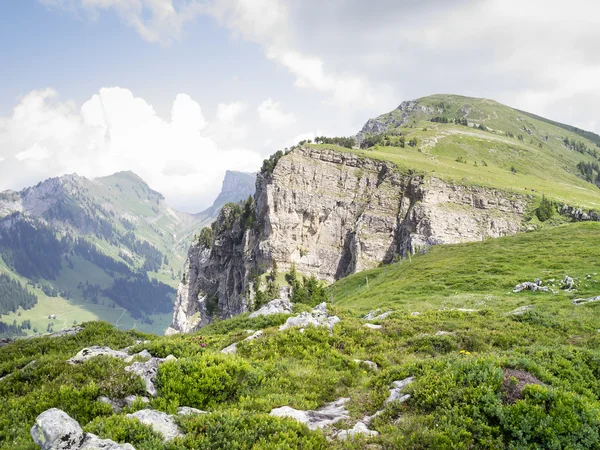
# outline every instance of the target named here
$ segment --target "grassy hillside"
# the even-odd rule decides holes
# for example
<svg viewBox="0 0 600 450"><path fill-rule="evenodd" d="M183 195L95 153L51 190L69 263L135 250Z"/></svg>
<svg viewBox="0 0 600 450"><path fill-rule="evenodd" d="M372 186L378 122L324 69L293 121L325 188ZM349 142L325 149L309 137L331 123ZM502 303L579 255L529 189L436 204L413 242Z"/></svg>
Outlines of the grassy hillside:
<svg viewBox="0 0 600 450"><path fill-rule="evenodd" d="M432 247L427 254L344 279L328 288L335 305L329 310L341 318L331 333L322 328L278 330L286 315L250 319L245 315L216 323L190 335L163 337L118 331L100 323L88 323L81 335L55 339L44 338L25 340L0 348L0 377L12 374L0 382L0 448L34 448L28 431L37 414L53 406L64 409L88 430L142 449L227 449L322 448L360 449L376 443L384 449L600 448L600 302L574 306L572 298L599 295L600 224L584 222L478 243ZM207 410L210 414L177 419L186 436L165 446L150 430L125 417L125 413L145 406L138 402L118 415L96 399L103 394L113 398L142 393L141 385L128 376L121 361L102 357L75 367L64 362L84 346L105 344L118 349L134 343L134 339L149 339L148 343L136 344L131 351L147 349L155 356L175 355L180 360L159 366L157 398L151 400L151 407L172 413L181 405ZM345 396L350 418L336 424L339 429L352 428L357 420L384 408L369 428L379 431L379 437L346 441L326 440L322 431L311 431L291 420L268 417L270 409L287 405L300 409L312 409ZM414 375L415 381L405 389L412 396L404 403L394 402L384 405L392 382ZM510 292L516 283L537 277L557 292ZM220 355L220 349L247 336L247 330L265 329L260 339L239 344L236 355ZM375 308L392 312L387 318L370 322L383 325L379 330L365 327L364 312ZM576 291L564 292L559 282L566 275L576 278ZM370 360L378 364L378 371L354 360ZM534 306L520 314L510 314L516 307ZM298 304L297 310L306 310L309 306Z"/></svg>
<svg viewBox="0 0 600 450"><path fill-rule="evenodd" d="M399 108L369 121L363 130L375 126L384 129L378 133L385 139L367 149L353 151L368 157L392 161L405 171L411 170L464 184L489 186L520 193L544 194L558 201L572 205L591 208L600 208L600 189L592 182L586 181L577 168L578 163L598 163L600 136L514 109L491 100L448 95L435 95L417 100L413 104ZM566 138L580 146L581 153L564 142ZM365 131L358 134L364 139L374 134ZM401 148L399 140L402 135L406 145ZM465 121L466 125L456 124L457 119ZM416 145L412 146L407 143L416 138ZM340 147L334 147L339 150L349 151Z"/></svg>

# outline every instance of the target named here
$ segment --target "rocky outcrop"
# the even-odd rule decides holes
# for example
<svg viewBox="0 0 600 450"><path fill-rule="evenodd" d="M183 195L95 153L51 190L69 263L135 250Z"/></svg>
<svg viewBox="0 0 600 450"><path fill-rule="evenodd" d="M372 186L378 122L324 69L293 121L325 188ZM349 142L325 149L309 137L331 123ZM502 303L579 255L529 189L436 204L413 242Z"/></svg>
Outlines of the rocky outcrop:
<svg viewBox="0 0 600 450"><path fill-rule="evenodd" d="M35 443L40 446L42 450L95 450L99 449L110 450L136 450L129 444L119 444L109 439L101 439L90 433L84 433L79 423L63 411L56 408L52 408L42 413L37 417L34 425L31 429L31 435Z"/></svg>
<svg viewBox="0 0 600 450"><path fill-rule="evenodd" d="M286 322L278 328L280 332L289 328L299 328L302 330L308 326L321 327L326 327L331 331L335 325L341 320L336 316L330 316L327 312L327 308L325 302L313 308L311 313L303 312L296 316L288 318Z"/></svg>
<svg viewBox="0 0 600 450"><path fill-rule="evenodd" d="M151 427L156 432L162 435L165 441L169 441L175 438L183 435L174 420L173 416L160 411L149 409L144 409L131 414L127 414L127 417L137 419L142 423Z"/></svg>
<svg viewBox="0 0 600 450"><path fill-rule="evenodd" d="M269 302L256 311L249 315L250 318L255 318L261 316L266 316L276 314L289 314L293 312L293 304L289 300L285 299L276 299Z"/></svg>
<svg viewBox="0 0 600 450"><path fill-rule="evenodd" d="M288 406L273 409L270 413L271 416L280 417L287 417L292 418L306 425L310 430L320 429L333 424L341 420L349 418L348 412L344 405L351 399L347 398L342 398L327 404L316 410L298 410Z"/></svg>
<svg viewBox="0 0 600 450"><path fill-rule="evenodd" d="M215 224L215 240L210 250L197 243L189 250L186 269L175 307L172 329L181 332L191 331L210 322L215 318L228 318L253 309L252 287L253 274L266 272L276 260L280 272L288 271L293 264L299 273L330 282L351 274L425 249L431 245L474 241L518 233L529 198L489 188L461 185L432 177L400 172L392 163L362 157L354 153L306 146L298 148L280 158L272 173L258 174L254 200L254 220L250 226L233 208L224 207Z"/></svg>

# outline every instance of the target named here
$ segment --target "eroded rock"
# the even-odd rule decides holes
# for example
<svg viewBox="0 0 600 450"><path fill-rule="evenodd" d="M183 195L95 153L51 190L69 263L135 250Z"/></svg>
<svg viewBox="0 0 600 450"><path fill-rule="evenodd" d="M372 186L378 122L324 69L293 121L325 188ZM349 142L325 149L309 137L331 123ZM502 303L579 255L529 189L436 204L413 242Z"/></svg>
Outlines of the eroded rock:
<svg viewBox="0 0 600 450"><path fill-rule="evenodd" d="M326 326L330 331L340 321L339 317L328 315L326 303L322 303L311 310L313 311L311 313L305 312L300 313L299 315L288 318L286 322L278 328L281 331L294 327L304 328L311 325L317 327Z"/></svg>
<svg viewBox="0 0 600 450"><path fill-rule="evenodd" d="M35 423L30 432L35 443L40 446L42 450L70 450L79 449L84 442L85 436L82 429L77 421L72 418L62 410L56 408L52 408L42 413L36 418Z"/></svg>
<svg viewBox="0 0 600 450"><path fill-rule="evenodd" d="M166 442L182 435L183 435L174 421L172 416L160 411L149 409L144 409L131 414L128 414L127 417L138 419L140 422L150 426L155 431L161 434Z"/></svg>
<svg viewBox="0 0 600 450"><path fill-rule="evenodd" d="M253 318L261 316L266 316L276 314L289 314L293 312L293 303L286 299L276 299L269 302L256 311L250 314L249 318Z"/></svg>
<svg viewBox="0 0 600 450"><path fill-rule="evenodd" d="M349 400L349 398L341 398L333 402L327 404L316 410L299 410L286 406L279 408L275 408L269 414L276 417L289 417L307 425L310 430L320 429L333 424L340 420L349 418L348 412L344 406Z"/></svg>

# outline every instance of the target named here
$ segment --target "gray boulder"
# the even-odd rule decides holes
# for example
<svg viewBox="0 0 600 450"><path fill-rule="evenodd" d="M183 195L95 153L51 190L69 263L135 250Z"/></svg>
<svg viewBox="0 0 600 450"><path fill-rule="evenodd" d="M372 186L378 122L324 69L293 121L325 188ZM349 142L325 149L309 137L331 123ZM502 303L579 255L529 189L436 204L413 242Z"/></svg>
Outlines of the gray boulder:
<svg viewBox="0 0 600 450"><path fill-rule="evenodd" d="M409 394L402 395L402 390L407 386L414 381L414 377L409 377L399 381L394 381L392 384L393 387L390 389L390 393L389 398L385 400L384 405L391 402L396 401L404 402L410 398Z"/></svg>
<svg viewBox="0 0 600 450"><path fill-rule="evenodd" d="M63 411L56 408L52 408L42 413L36 418L35 423L30 432L35 443L40 446L42 450L70 450L79 449L84 442L85 436L81 427L76 421Z"/></svg>
<svg viewBox="0 0 600 450"><path fill-rule="evenodd" d="M311 310L313 311L311 313L305 312L300 313L299 315L288 318L286 322L278 328L281 331L294 327L303 328L310 326L320 327L325 326L331 331L335 325L340 321L339 317L328 315L326 303L322 303Z"/></svg>
<svg viewBox="0 0 600 450"><path fill-rule="evenodd" d="M207 414L207 412L195 408L184 406L180 407L178 407L177 412L178 415L184 415L203 414Z"/></svg>
<svg viewBox="0 0 600 450"><path fill-rule="evenodd" d="M151 396L156 396L157 392L154 383L158 370L159 365L162 359L158 358L152 358L147 361L143 362L134 362L129 366L125 368L126 371L134 373L140 377L145 382L146 388L146 392Z"/></svg>
<svg viewBox="0 0 600 450"><path fill-rule="evenodd" d="M148 409L143 409L132 414L128 414L127 417L138 419L140 422L149 426L155 431L161 434L166 442L183 435L174 421L172 416L160 411Z"/></svg>
<svg viewBox="0 0 600 450"><path fill-rule="evenodd" d="M269 414L276 417L289 417L307 425L308 428L312 430L323 428L340 420L349 418L348 412L344 406L350 398L341 398L333 402L327 404L316 410L299 410L286 406L279 408L275 408Z"/></svg>
<svg viewBox="0 0 600 450"><path fill-rule="evenodd" d="M374 324L368 323L364 323L363 326L370 329L381 329L384 327L381 325Z"/></svg>
<svg viewBox="0 0 600 450"><path fill-rule="evenodd" d="M575 284L574 279L566 275L563 281L563 289L567 290L571 290L574 288Z"/></svg>
<svg viewBox="0 0 600 450"><path fill-rule="evenodd" d="M393 314L393 311L387 311L383 313L382 314L380 309L376 309L378 310L373 310L371 311L362 318L365 320L383 320L392 314Z"/></svg>
<svg viewBox="0 0 600 450"><path fill-rule="evenodd" d="M152 355L148 352L149 351L145 349L124 359L127 363L131 362L136 358L140 358L147 359L152 358Z"/></svg>
<svg viewBox="0 0 600 450"><path fill-rule="evenodd" d="M581 305L583 304L596 302L600 301L600 296L595 296L597 297L593 297L585 299L582 298L574 299L573 302L574 305Z"/></svg>
<svg viewBox="0 0 600 450"><path fill-rule="evenodd" d="M350 438L350 439L357 435L360 435L374 437L380 434L376 431L368 429L367 425L364 422L358 421L352 429L347 430L343 430L336 434L336 438L343 440Z"/></svg>
<svg viewBox="0 0 600 450"><path fill-rule="evenodd" d="M276 299L269 302L256 311L250 314L249 318L255 318L261 316L266 316L276 314L288 314L293 312L293 304L289 300L285 299Z"/></svg>
<svg viewBox="0 0 600 450"><path fill-rule="evenodd" d="M136 450L132 445L127 443L121 444L115 442L109 439L102 439L90 433L86 433L85 440L83 444L78 450Z"/></svg>
<svg viewBox="0 0 600 450"><path fill-rule="evenodd" d="M378 365L374 362L367 360L354 359L354 363L355 362L359 364L363 364L367 366L371 369L374 370L378 370Z"/></svg>
<svg viewBox="0 0 600 450"><path fill-rule="evenodd" d="M546 286L541 286L541 281L537 279L536 278L536 282L526 282L516 285L512 292L515 293L522 292L520 291L526 290L546 292L550 291L548 290L550 289Z"/></svg>
<svg viewBox="0 0 600 450"><path fill-rule="evenodd" d="M110 356L122 359L125 359L129 356L126 352L114 350L108 347L96 346L91 347L83 349L74 356L67 361L71 364L80 364L85 362L95 357L102 356Z"/></svg>

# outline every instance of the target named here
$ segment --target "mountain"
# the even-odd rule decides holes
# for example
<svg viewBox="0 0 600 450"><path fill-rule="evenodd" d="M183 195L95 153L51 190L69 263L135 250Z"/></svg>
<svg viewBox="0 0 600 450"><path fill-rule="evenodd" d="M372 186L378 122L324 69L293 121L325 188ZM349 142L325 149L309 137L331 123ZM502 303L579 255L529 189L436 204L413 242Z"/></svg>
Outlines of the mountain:
<svg viewBox="0 0 600 450"><path fill-rule="evenodd" d="M215 223L213 241L196 241L189 252L175 307L172 329L185 332L210 323L214 318L225 319L257 308L288 284L281 274L295 269L299 274L330 283L352 274L424 252L432 245L479 241L566 222L600 219L596 209L600 203L597 135L510 108L490 100L447 95L436 95L400 104L394 111L368 121L354 140L345 138L318 138L320 144L302 143L286 153L278 152L267 161L258 175L254 199L241 208L224 207Z"/></svg>
<svg viewBox="0 0 600 450"><path fill-rule="evenodd" d="M166 328L186 252L195 233L213 220L222 204L215 202L211 210L195 215L177 211L165 204L163 196L149 187L140 177L131 172L121 172L92 180L73 174L50 179L19 192L11 191L0 193L0 298L0 320L19 332L24 321L23 332L30 333L56 330L73 323L88 320L105 320L124 328L134 327L160 333ZM238 202L248 197L253 174L227 173L220 198Z"/></svg>
<svg viewBox="0 0 600 450"><path fill-rule="evenodd" d="M211 206L211 207L195 215L205 221L209 219L211 222L216 219L221 208L228 203L237 203L242 200L244 200L253 195L255 191L256 177L256 173L249 173L233 171L226 171L222 186L220 193Z"/></svg>

